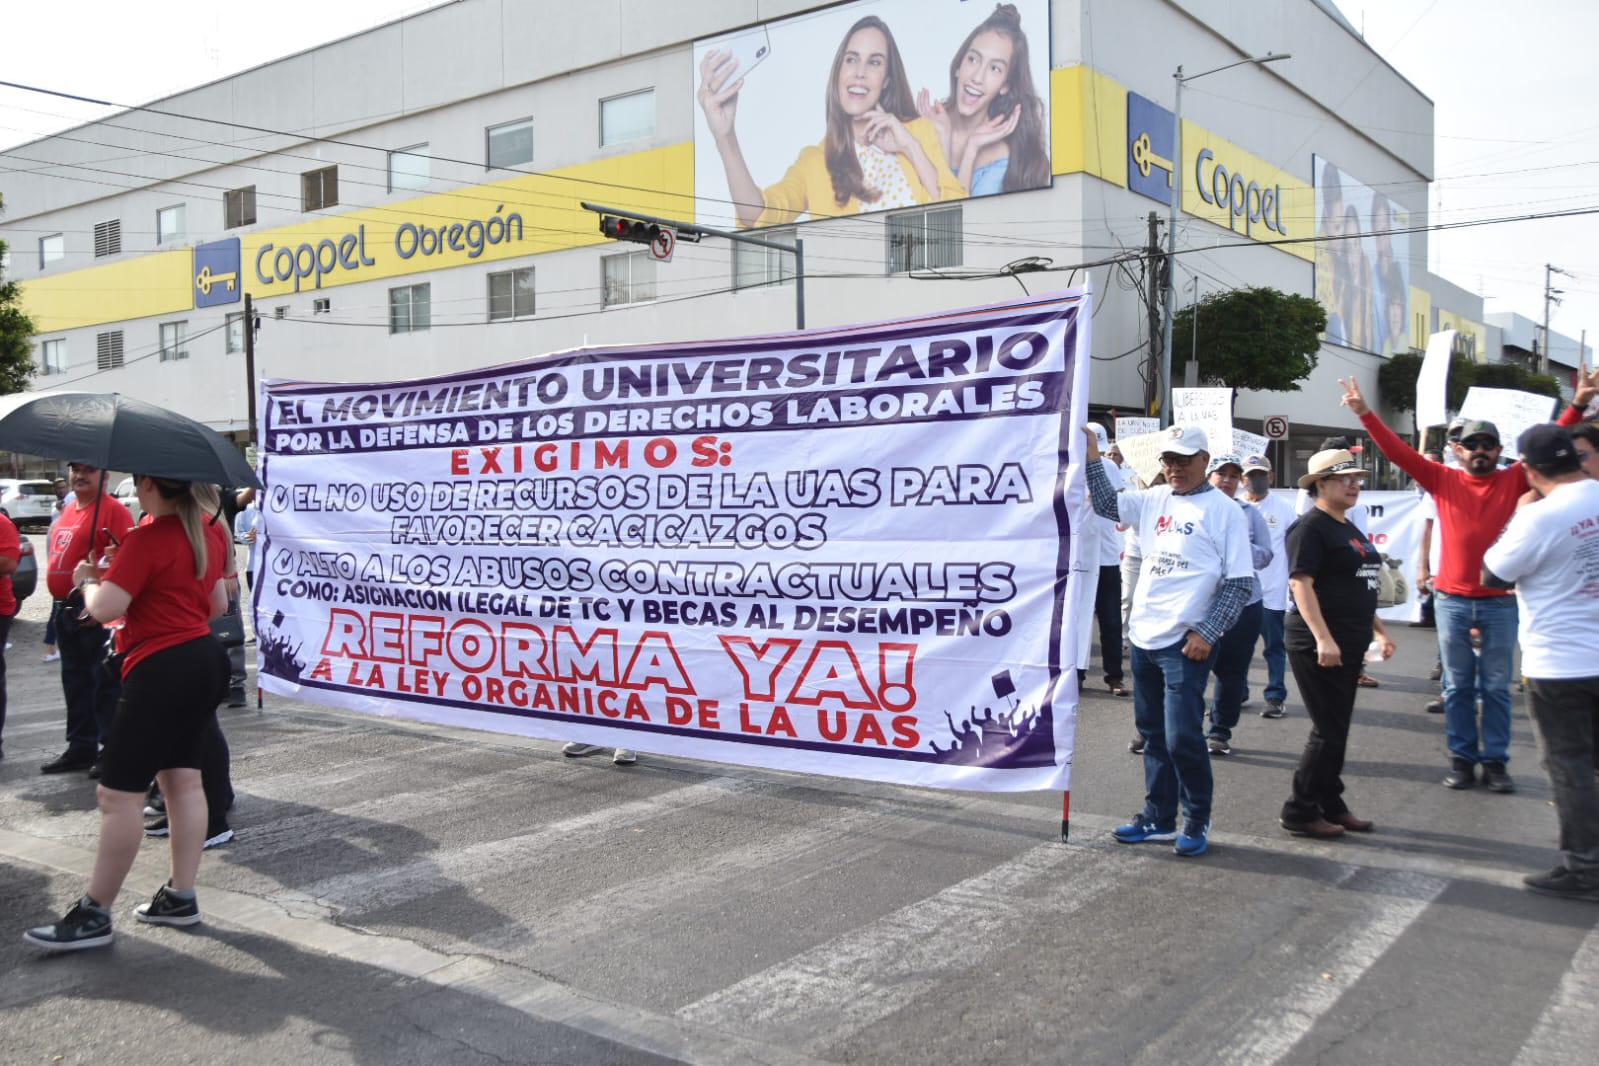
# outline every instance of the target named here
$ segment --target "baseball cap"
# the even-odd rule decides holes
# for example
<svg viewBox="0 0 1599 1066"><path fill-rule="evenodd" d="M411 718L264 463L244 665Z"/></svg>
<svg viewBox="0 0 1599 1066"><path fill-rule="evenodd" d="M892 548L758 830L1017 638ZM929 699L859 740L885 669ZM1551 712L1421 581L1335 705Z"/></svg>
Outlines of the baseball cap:
<svg viewBox="0 0 1599 1066"><path fill-rule="evenodd" d="M1088 422L1087 427L1094 435L1096 439L1098 447L1102 453L1108 451L1111 446L1106 429L1100 424L1095 422Z"/></svg>
<svg viewBox="0 0 1599 1066"><path fill-rule="evenodd" d="M1263 456L1257 455L1246 456L1242 469L1246 475L1257 471L1270 473L1273 469L1269 460Z"/></svg>
<svg viewBox="0 0 1599 1066"><path fill-rule="evenodd" d="M1224 466L1229 465L1237 466L1242 472L1243 464L1239 456L1232 454L1222 454L1213 457L1207 468L1207 474L1214 473Z"/></svg>
<svg viewBox="0 0 1599 1066"><path fill-rule="evenodd" d="M1523 461L1530 466L1537 467L1553 466L1564 460L1574 459L1576 454L1572 437L1567 429L1551 422L1532 426L1522 433L1516 444Z"/></svg>
<svg viewBox="0 0 1599 1066"><path fill-rule="evenodd" d="M1449 423L1446 432L1447 439L1452 442L1460 440L1462 436L1462 430L1466 423L1465 419L1457 417Z"/></svg>
<svg viewBox="0 0 1599 1066"><path fill-rule="evenodd" d="M1161 443L1158 454L1173 454L1183 456L1191 456L1198 453L1209 451L1209 442L1204 430L1195 426L1173 425L1166 430L1167 439Z"/></svg>
<svg viewBox="0 0 1599 1066"><path fill-rule="evenodd" d="M1498 428L1493 422L1482 419L1465 420L1462 425L1458 440L1464 441L1477 436L1486 436L1491 438L1496 442L1500 442L1501 438Z"/></svg>

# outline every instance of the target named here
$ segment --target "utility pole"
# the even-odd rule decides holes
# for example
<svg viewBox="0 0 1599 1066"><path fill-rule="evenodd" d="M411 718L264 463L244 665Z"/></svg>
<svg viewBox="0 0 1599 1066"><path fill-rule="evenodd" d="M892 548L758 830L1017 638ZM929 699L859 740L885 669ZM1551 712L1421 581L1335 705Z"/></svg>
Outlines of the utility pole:
<svg viewBox="0 0 1599 1066"><path fill-rule="evenodd" d="M1564 291L1552 287L1552 274L1571 276L1568 272L1551 264L1546 264L1546 276L1544 294L1543 335L1542 344L1537 367L1538 372L1548 374L1550 366L1550 304L1561 304L1559 297Z"/></svg>
<svg viewBox="0 0 1599 1066"><path fill-rule="evenodd" d="M1148 237L1145 248L1146 282L1145 307L1150 348L1146 364L1145 415L1160 415L1163 426L1170 424L1165 401L1168 394L1165 387L1160 326L1160 253L1159 218L1155 211L1148 213Z"/></svg>
<svg viewBox="0 0 1599 1066"><path fill-rule="evenodd" d="M247 445L259 446L257 439L256 383L255 366L255 319L252 296L247 292L244 296L243 324L246 377L247 417Z"/></svg>
<svg viewBox="0 0 1599 1066"><path fill-rule="evenodd" d="M1185 368L1185 387L1192 388L1197 387L1199 383L1197 356L1197 341L1199 321L1198 294L1200 277L1196 274L1193 279L1193 295L1191 305L1193 312L1191 322L1191 356Z"/></svg>

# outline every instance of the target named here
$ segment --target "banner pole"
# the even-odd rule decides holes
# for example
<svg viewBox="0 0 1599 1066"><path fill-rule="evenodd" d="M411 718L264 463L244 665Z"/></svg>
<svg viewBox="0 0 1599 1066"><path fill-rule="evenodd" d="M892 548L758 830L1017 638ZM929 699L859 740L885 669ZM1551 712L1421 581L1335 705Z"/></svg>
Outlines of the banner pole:
<svg viewBox="0 0 1599 1066"><path fill-rule="evenodd" d="M1062 844L1069 841L1070 790L1063 791L1062 814L1060 830L1060 837Z"/></svg>

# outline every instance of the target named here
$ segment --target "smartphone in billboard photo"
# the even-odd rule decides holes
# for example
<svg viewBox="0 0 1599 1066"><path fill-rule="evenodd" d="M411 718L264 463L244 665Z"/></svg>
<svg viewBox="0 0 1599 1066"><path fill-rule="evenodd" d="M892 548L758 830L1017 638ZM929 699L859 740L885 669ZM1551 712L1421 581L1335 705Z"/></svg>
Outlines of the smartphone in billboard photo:
<svg viewBox="0 0 1599 1066"><path fill-rule="evenodd" d="M765 26L757 26L726 39L715 46L719 50L730 53L735 63L733 71L722 84L729 85L748 75L750 71L770 55L771 49L768 32Z"/></svg>

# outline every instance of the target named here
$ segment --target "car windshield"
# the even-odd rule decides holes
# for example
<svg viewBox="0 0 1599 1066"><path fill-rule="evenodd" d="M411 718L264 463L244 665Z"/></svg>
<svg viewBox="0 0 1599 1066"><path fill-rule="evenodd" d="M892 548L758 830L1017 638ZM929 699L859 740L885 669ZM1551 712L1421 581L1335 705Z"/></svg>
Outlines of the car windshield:
<svg viewBox="0 0 1599 1066"><path fill-rule="evenodd" d="M29 496L46 496L54 498L55 494L53 486L49 481L30 481L18 483L18 491L20 495Z"/></svg>

